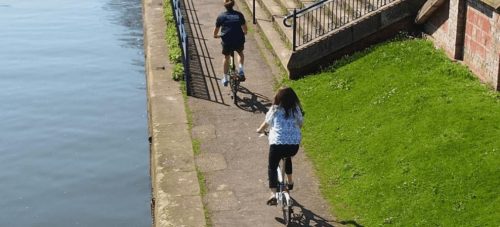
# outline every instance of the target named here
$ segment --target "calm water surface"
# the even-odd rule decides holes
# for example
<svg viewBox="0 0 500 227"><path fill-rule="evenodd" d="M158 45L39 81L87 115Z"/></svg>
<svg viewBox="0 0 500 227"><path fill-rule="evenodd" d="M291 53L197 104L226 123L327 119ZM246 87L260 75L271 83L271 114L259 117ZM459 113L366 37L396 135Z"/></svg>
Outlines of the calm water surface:
<svg viewBox="0 0 500 227"><path fill-rule="evenodd" d="M149 147L147 140L147 120L142 31L141 0L0 0L0 226L151 226L150 206Z"/></svg>

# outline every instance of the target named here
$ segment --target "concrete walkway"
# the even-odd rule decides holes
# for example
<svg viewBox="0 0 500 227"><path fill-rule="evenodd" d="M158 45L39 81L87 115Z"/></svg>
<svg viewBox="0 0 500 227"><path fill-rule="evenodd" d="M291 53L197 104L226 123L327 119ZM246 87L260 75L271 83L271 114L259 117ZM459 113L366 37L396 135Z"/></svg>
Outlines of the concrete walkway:
<svg viewBox="0 0 500 227"><path fill-rule="evenodd" d="M201 145L201 154L195 156L196 165L206 178L207 192L203 199L213 226L282 226L281 211L278 207L269 207L265 203L270 193L267 184L267 159L268 149L267 138L256 135L255 130L262 121L274 94L273 87L277 71L267 64L273 60L266 60L267 53L256 31L257 27L251 24L251 15L246 14L247 23L254 31L247 35L245 47L246 64L245 69L247 80L242 83L242 90L238 95L238 101L236 106L230 96L230 89L221 85L219 79L222 73L220 40L211 37L217 15L224 10L221 0L185 0L185 6L190 25L191 43L194 48L192 54L193 96L189 97L188 104L193 114L192 138L199 141ZM339 226L331 215L329 207L320 194L318 185L309 161L301 150L294 160L294 170L295 188L291 193L296 202L294 211L302 216L297 217L298 226ZM246 13L241 2L237 1L240 11Z"/></svg>

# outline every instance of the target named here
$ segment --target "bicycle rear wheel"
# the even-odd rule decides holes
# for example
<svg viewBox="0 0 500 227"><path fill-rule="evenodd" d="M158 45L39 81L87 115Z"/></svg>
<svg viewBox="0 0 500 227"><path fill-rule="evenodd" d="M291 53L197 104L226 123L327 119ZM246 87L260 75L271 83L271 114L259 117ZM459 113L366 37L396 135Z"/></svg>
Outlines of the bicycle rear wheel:
<svg viewBox="0 0 500 227"><path fill-rule="evenodd" d="M233 98L234 104L237 104L237 92L239 88L239 81L236 77L238 76L232 75L231 74L230 84Z"/></svg>
<svg viewBox="0 0 500 227"><path fill-rule="evenodd" d="M293 211L292 206L292 199L287 189L288 178L287 177L285 171L286 162L286 158L282 158L282 159L279 166L277 170L278 172L278 177L280 184L283 197L282 200L283 200L282 207L283 219L286 226L289 226L292 220L292 215Z"/></svg>
<svg viewBox="0 0 500 227"><path fill-rule="evenodd" d="M239 88L239 79L236 74L234 55L234 52L231 53L229 69L230 81L230 86L232 94L234 104L237 104L237 92Z"/></svg>
<svg viewBox="0 0 500 227"><path fill-rule="evenodd" d="M284 202L282 208L284 224L287 226L292 222L292 210L291 206L290 206Z"/></svg>

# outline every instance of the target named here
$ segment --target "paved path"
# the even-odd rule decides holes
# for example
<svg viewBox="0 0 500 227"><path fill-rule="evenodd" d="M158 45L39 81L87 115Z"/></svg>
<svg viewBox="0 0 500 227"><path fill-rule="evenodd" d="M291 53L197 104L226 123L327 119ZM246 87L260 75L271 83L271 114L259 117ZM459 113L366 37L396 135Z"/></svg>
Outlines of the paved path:
<svg viewBox="0 0 500 227"><path fill-rule="evenodd" d="M203 200L208 208L213 226L282 226L280 209L265 205L269 192L267 186L267 155L268 151L267 138L256 135L255 130L264 118L264 114L270 106L273 93L274 76L276 72L270 67L259 49L262 45L255 32L248 34L245 48L247 81L242 84L243 92L238 93L238 104L234 105L228 88L222 86L217 78L222 74L220 40L211 38L216 16L223 10L222 0L185 0L192 36L191 43L194 48L192 62L193 86L193 97L189 98L188 104L193 113L193 139L201 141L201 153L195 157L196 165L205 174L208 191ZM321 196L310 164L305 158L302 149L294 160L295 190L291 193L296 202L295 212L302 215L299 226L338 226L329 212L329 207ZM248 25L256 29L251 23L251 15L246 15ZM242 2L237 2L242 12Z"/></svg>

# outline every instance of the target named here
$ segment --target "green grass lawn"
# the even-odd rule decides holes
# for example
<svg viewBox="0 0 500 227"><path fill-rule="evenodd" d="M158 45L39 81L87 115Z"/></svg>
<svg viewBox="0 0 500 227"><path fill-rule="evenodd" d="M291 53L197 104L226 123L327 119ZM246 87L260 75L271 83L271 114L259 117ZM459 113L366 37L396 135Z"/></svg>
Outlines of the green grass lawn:
<svg viewBox="0 0 500 227"><path fill-rule="evenodd" d="M321 189L339 220L354 221L363 226L393 225L398 226L500 226L500 95L484 86L462 66L452 62L442 53L436 50L429 41L403 38L379 45L343 60L322 73L299 80L286 82L296 90L306 111L303 142L307 155L312 159L321 182Z"/></svg>

